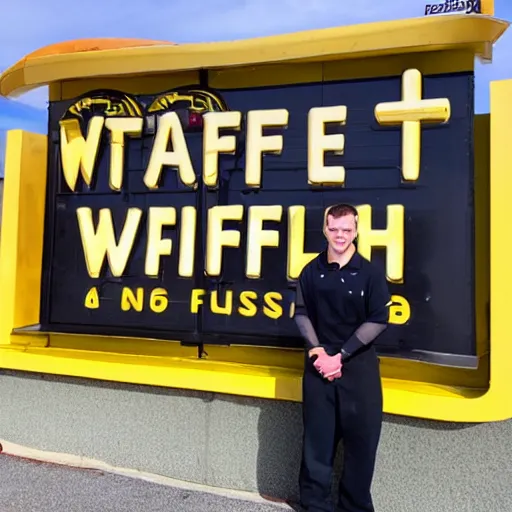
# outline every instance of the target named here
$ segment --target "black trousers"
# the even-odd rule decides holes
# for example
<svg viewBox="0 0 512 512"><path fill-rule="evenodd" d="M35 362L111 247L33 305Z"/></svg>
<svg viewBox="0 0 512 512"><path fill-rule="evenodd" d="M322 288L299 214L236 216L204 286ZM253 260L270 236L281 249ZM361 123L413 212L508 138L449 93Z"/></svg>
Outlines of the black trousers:
<svg viewBox="0 0 512 512"><path fill-rule="evenodd" d="M382 390L379 363L374 347L370 346L344 364L343 373L341 378L331 382L321 377L306 356L303 382L303 421L304 427L302 460L299 479L301 504L308 512L331 512L335 510L331 494L334 459L339 441L343 440L344 452L343 468L337 498L338 505L343 512L374 512L371 491L377 449L379 444L382 422Z"/></svg>

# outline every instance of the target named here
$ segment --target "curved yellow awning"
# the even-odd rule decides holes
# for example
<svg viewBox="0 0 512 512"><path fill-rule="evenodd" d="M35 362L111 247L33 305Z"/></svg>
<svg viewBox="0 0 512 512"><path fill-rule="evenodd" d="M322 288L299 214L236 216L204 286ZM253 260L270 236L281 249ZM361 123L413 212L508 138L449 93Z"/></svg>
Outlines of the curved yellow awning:
<svg viewBox="0 0 512 512"><path fill-rule="evenodd" d="M225 42L189 44L178 45L170 42L133 39L92 39L72 41L49 46L28 55L0 75L0 94L4 96L19 94L36 87L64 80L97 77L145 74L191 70L203 68L220 68L284 62L303 62L319 60L334 60L452 49L465 50L485 59L491 59L493 45L508 27L509 22L482 15L448 15L390 21L307 31L275 36Z"/></svg>

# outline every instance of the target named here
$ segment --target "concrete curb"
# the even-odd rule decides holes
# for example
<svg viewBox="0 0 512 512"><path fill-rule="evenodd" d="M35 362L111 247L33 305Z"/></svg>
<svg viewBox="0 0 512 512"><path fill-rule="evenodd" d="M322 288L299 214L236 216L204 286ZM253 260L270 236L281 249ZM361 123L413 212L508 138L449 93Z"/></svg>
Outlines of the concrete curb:
<svg viewBox="0 0 512 512"><path fill-rule="evenodd" d="M83 469L100 471L126 477L138 479L157 484L185 490L206 493L223 497L255 503L271 505L290 511L295 510L282 500L271 497L266 497L254 492L234 490L209 486L175 479L168 477L127 468L123 468L112 466L102 461L81 456L63 453L44 451L31 448L13 443L0 439L0 453L11 456L41 462Z"/></svg>

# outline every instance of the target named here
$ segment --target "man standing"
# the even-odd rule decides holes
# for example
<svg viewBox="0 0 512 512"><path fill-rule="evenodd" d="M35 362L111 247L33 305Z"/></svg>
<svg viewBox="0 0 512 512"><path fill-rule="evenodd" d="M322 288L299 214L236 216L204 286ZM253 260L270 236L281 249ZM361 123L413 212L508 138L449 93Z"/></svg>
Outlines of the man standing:
<svg viewBox="0 0 512 512"><path fill-rule="evenodd" d="M339 506L343 512L374 512L371 487L382 422L382 391L378 356L372 342L388 325L390 297L384 273L358 253L354 244L357 233L357 210L349 205L341 204L330 207L325 215L324 232L328 243L327 249L305 266L298 280L295 313L295 320L306 343L306 352L303 382L303 415L304 429L302 461L299 480L301 504L309 512L332 512L331 485L334 458L339 440L344 441L344 461L338 496Z"/></svg>

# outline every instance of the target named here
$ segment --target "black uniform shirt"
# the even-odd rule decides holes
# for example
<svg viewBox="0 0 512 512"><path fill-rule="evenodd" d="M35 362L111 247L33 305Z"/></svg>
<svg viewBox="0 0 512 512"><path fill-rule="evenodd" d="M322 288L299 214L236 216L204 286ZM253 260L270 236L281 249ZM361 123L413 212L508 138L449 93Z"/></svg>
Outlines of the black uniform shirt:
<svg viewBox="0 0 512 512"><path fill-rule="evenodd" d="M327 259L327 251L323 251L314 259L304 267L298 280L295 313L308 316L315 330L321 345L336 347L341 347L361 324L368 322L387 324L389 316L390 297L385 275L376 266L356 252L345 266L341 268L337 262L329 263Z"/></svg>

